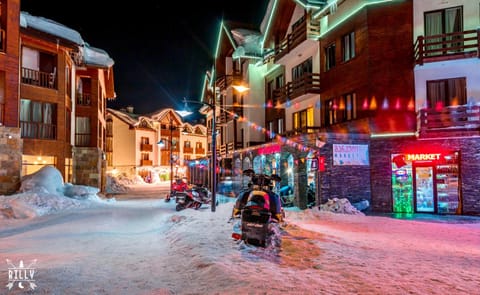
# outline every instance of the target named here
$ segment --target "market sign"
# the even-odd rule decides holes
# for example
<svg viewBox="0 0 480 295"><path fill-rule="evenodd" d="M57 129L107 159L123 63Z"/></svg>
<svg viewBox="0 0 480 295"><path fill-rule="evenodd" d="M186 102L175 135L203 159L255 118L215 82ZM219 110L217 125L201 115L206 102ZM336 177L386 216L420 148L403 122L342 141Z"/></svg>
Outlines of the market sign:
<svg viewBox="0 0 480 295"><path fill-rule="evenodd" d="M281 152L281 148L280 145L268 145L270 146L263 147L258 149L258 154L261 155L271 154L275 153L279 153Z"/></svg>
<svg viewBox="0 0 480 295"><path fill-rule="evenodd" d="M408 161L433 161L440 160L441 154L439 153L421 153L419 154L406 154L405 156L405 160Z"/></svg>
<svg viewBox="0 0 480 295"><path fill-rule="evenodd" d="M341 166L346 165L369 165L369 154L368 145L356 144L333 144L333 164Z"/></svg>

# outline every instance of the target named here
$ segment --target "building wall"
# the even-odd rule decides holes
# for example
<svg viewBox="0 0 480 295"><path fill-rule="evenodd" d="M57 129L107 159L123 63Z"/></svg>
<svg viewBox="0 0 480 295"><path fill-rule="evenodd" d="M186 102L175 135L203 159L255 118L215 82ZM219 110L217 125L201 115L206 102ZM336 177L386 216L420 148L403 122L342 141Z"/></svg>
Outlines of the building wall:
<svg viewBox="0 0 480 295"><path fill-rule="evenodd" d="M15 193L20 188L21 172L22 154L23 142L20 136L20 129L15 127L10 127L0 126L0 195L6 195Z"/></svg>
<svg viewBox="0 0 480 295"><path fill-rule="evenodd" d="M7 12L6 21L6 34L6 46L5 53L0 55L0 71L5 71L5 91L3 99L5 104L4 117L2 124L9 127L19 127L18 123L19 117L19 100L19 65L20 61L19 56L19 32L20 0L8 0L6 3L7 8L5 11ZM6 5L5 1L2 1L2 5Z"/></svg>
<svg viewBox="0 0 480 295"><path fill-rule="evenodd" d="M128 125L114 116L112 116L113 120L113 150L112 159L113 157L112 166L121 172L125 172L129 174L133 173L132 169L137 165L136 160L136 155L135 134L134 129L130 129Z"/></svg>
<svg viewBox="0 0 480 295"><path fill-rule="evenodd" d="M433 151L443 150L460 151L460 155L461 159L460 166L461 173L460 177L461 187L461 193L463 200L463 214L472 215L480 215L480 188L478 184L480 183L480 174L478 171L478 164L480 160L480 140L477 138L452 138L425 140L417 140L414 138L404 138L402 139L392 139L372 140L370 146L371 184L372 197L371 198L371 209L375 212L392 212L392 181L391 154L415 152L416 151Z"/></svg>

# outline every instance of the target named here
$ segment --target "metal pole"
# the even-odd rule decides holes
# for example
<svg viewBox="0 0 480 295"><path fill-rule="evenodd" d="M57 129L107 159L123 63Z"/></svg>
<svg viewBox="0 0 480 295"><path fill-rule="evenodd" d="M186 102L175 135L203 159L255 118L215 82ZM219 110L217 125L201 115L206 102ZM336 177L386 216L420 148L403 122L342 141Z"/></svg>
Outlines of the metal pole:
<svg viewBox="0 0 480 295"><path fill-rule="evenodd" d="M171 195L173 192L173 153L173 137L172 132L173 134L172 122L172 118L170 118L170 137L169 141L170 147L170 185L170 189Z"/></svg>
<svg viewBox="0 0 480 295"><path fill-rule="evenodd" d="M216 140L216 83L214 80L213 87L214 85L213 94L212 109L213 113L212 122L212 145L211 143L212 153L211 157L212 159L212 165L213 169L212 174L212 198L211 211L214 212L216 211L216 189L217 167Z"/></svg>

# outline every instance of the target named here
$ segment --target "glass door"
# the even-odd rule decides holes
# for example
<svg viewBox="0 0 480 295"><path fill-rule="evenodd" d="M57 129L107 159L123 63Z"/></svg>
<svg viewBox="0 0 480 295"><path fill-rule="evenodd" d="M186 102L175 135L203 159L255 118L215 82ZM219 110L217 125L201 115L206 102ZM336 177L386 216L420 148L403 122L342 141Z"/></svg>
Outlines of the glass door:
<svg viewBox="0 0 480 295"><path fill-rule="evenodd" d="M436 205L435 205L434 180L434 170L433 166L415 166L414 169L415 191L415 208L416 212L425 212L430 213L435 212Z"/></svg>

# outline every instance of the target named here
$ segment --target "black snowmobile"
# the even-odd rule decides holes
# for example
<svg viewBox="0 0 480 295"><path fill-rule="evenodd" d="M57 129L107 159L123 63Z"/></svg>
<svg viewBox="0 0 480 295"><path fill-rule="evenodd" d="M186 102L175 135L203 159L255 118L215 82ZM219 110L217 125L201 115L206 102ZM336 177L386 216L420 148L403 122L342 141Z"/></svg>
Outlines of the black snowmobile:
<svg viewBox="0 0 480 295"><path fill-rule="evenodd" d="M276 175L269 176L261 174L254 174L252 169L244 170L244 175L251 176L251 181L249 184L249 188L239 193L232 213L232 218L234 221L234 230L231 237L237 240L243 240L245 243L257 246L266 247L273 242L272 238L275 232L274 228L279 226L280 223L283 222L284 214L279 196L271 190L272 181L281 181L280 177Z"/></svg>

